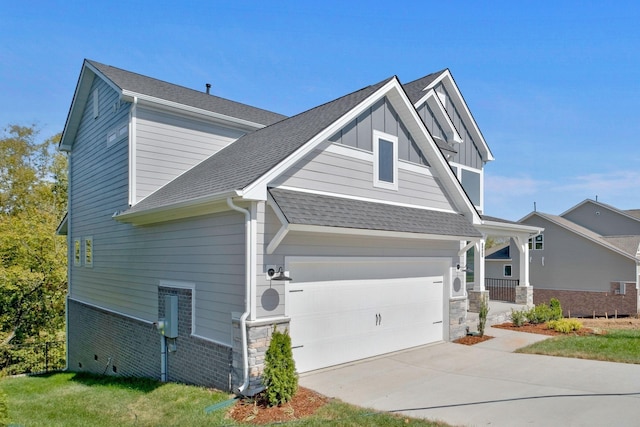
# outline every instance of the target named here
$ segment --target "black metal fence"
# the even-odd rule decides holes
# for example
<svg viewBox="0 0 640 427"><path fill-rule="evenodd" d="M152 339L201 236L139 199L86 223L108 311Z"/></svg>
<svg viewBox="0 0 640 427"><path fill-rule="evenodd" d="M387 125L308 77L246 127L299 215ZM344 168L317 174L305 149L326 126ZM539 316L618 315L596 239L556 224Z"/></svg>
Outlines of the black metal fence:
<svg viewBox="0 0 640 427"><path fill-rule="evenodd" d="M485 288L489 293L490 300L501 301L515 303L516 299L516 288L519 284L519 279L485 278Z"/></svg>
<svg viewBox="0 0 640 427"><path fill-rule="evenodd" d="M61 370L65 368L65 364L66 350L64 341L52 341L48 342L43 342L11 345L0 345L0 376L26 374L46 373Z"/></svg>

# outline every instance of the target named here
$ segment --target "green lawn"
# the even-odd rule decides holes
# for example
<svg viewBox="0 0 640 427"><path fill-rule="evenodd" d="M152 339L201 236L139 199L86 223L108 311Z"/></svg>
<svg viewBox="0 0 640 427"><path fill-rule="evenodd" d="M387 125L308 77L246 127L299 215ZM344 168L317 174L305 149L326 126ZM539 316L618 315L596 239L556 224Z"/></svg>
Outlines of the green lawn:
<svg viewBox="0 0 640 427"><path fill-rule="evenodd" d="M228 402L232 395L203 388L169 383L160 383L152 380L94 376L69 373L61 373L45 376L3 378L0 382L0 390L8 396L9 422L21 426L168 426L228 426L237 425L230 419L224 418L229 406L207 413L206 409L217 403ZM328 405L320 409L313 418L289 424L297 426L326 426L330 425L353 426L447 426L442 424L379 413L345 404L338 401L331 401Z"/></svg>
<svg viewBox="0 0 640 427"><path fill-rule="evenodd" d="M600 335L574 336L576 335L559 336L536 343L518 350L519 353L539 354L607 361L626 363L640 364L640 330L632 329L628 330L610 330L606 334Z"/></svg>

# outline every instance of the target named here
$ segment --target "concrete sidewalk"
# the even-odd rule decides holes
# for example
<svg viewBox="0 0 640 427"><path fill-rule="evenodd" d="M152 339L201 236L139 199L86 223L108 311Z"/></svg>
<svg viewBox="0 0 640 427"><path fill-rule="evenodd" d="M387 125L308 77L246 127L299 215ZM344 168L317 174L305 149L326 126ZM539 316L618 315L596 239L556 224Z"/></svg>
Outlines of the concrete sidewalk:
<svg viewBox="0 0 640 427"><path fill-rule="evenodd" d="M636 426L640 425L640 365L635 365L513 353L515 349L549 337L488 327L486 334L496 338L473 346L467 346L445 342L301 375L300 384L324 394L359 406L421 418L443 421L453 425L477 426L481 425L504 426Z"/></svg>

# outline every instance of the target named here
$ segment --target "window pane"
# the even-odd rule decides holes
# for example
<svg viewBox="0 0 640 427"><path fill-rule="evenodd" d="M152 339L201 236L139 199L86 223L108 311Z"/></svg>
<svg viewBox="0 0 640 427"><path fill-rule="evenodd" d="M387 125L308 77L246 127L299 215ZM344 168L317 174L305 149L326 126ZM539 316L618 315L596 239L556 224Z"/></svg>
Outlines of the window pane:
<svg viewBox="0 0 640 427"><path fill-rule="evenodd" d="M464 169L462 169L461 178L461 183L466 192L471 200L475 206L480 206L480 174L475 172Z"/></svg>
<svg viewBox="0 0 640 427"><path fill-rule="evenodd" d="M378 171L379 173L378 180L393 183L394 181L393 158L393 143L382 139L380 139L378 149Z"/></svg>
<svg viewBox="0 0 640 427"><path fill-rule="evenodd" d="M510 265L505 265L504 268L504 276L507 277L511 277L512 275L512 266Z"/></svg>

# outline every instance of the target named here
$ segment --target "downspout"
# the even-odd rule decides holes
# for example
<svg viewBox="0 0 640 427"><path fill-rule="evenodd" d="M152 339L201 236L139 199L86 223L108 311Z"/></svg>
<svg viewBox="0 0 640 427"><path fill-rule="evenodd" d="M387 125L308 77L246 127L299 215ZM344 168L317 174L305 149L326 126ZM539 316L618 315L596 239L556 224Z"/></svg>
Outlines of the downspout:
<svg viewBox="0 0 640 427"><path fill-rule="evenodd" d="M129 120L130 124L129 129L129 205L132 206L136 203L136 195L137 191L136 186L136 153L137 149L136 145L137 125L137 112L138 98L133 96L133 102L129 114Z"/></svg>
<svg viewBox="0 0 640 427"><path fill-rule="evenodd" d="M251 279L253 272L252 259L251 255L252 251L252 229L251 212L234 204L232 198L228 196L227 201L227 205L232 209L242 213L245 215L245 303L245 310L240 319L241 336L243 363L243 382L238 390L241 394L249 386L249 375L248 346L247 339L246 320L249 316L251 311Z"/></svg>
<svg viewBox="0 0 640 427"><path fill-rule="evenodd" d="M65 327L66 331L65 338L66 351L65 364L65 371L69 371L69 302L69 298L71 294L71 281L73 258L75 249L73 244L72 227L71 193L72 189L72 171L71 173L72 154L70 150L67 154L67 235L67 293L65 301Z"/></svg>

